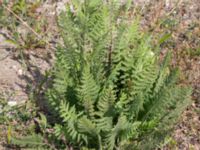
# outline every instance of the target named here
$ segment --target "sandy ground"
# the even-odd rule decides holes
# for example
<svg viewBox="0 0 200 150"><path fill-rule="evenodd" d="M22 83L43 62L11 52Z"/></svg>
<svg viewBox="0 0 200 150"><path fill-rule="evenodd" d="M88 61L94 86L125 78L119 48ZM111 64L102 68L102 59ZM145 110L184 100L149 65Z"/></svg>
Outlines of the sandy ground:
<svg viewBox="0 0 200 150"><path fill-rule="evenodd" d="M182 117L182 121L177 125L173 137L176 142L175 144L179 150L185 150L190 150L188 149L200 150L200 56L191 57L187 56L182 56L182 52L188 43L191 48L198 44L200 36L199 25L194 32L192 31L192 36L188 40L182 39L180 35L185 34L189 25L196 21L200 21L200 0L182 0L182 1L176 10L174 10L178 12L172 15L175 19L181 22L175 31L173 37L175 41L177 46L173 47L173 49L175 56L173 61L174 65L180 66L184 76L184 83L190 85L194 88L193 99L193 105L184 113ZM23 65L20 60L15 57L15 53L13 51L14 46L7 43L5 38L1 33L0 35L0 93L5 96L8 101L13 101L17 103L22 103L28 100L28 95L34 88L37 83L43 79L44 72L50 68L52 62L47 62L48 58L51 59L51 57L45 54L45 60L43 56L40 52L46 51L45 49L41 50L28 50L29 57L28 64L29 66L28 71ZM146 26L151 26L150 20L152 20L152 15L154 20L157 13L159 5L159 0L158 2L154 0L150 1L139 0L135 0L136 5L141 5L145 3L145 5L149 5L150 8L148 10L144 11L145 15L143 22ZM165 7L161 10L159 15L165 14L169 12L174 6L176 0L166 0L162 1ZM51 2L47 3L43 7L47 9L52 8ZM62 9L62 1L53 4L61 7L58 10ZM57 13L52 10L46 15L53 15ZM4 31L0 28L0 33ZM174 149L169 147L165 149ZM42 7L39 11L43 11ZM195 32L197 29L197 33Z"/></svg>
<svg viewBox="0 0 200 150"><path fill-rule="evenodd" d="M0 91L5 97L8 101L13 101L17 103L22 103L28 100L28 95L38 82L40 82L41 78L45 71L46 70L50 68L49 62L47 62L41 57L35 57L35 53L33 52L29 52L29 56L28 71L25 65L24 67L22 62L17 59L14 55L15 55L10 48L6 49L0 49ZM0 47L7 47L12 45L8 45L4 44L6 43L5 39L1 38Z"/></svg>

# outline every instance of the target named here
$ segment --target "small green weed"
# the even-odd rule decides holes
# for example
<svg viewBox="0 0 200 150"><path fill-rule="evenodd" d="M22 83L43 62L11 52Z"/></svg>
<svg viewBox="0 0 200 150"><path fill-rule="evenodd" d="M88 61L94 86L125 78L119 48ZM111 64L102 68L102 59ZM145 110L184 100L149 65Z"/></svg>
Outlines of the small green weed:
<svg viewBox="0 0 200 150"><path fill-rule="evenodd" d="M4 28L6 30L7 34L6 38L8 42L16 46L15 50L20 53L18 53L25 67L26 65L26 59L24 51L27 50L39 48L45 48L46 44L46 43L42 38L41 32L42 34L46 25L45 18L41 16L40 17L40 21L38 21L38 16L36 13L36 9L41 5L41 1L32 2L28 2L24 0L16 0L12 6L8 8L8 3L3 3L1 8L0 9L1 19L0 23L0 27Z"/></svg>
<svg viewBox="0 0 200 150"><path fill-rule="evenodd" d="M193 57L198 56L196 57L200 56L200 48L196 49L188 49L186 50L189 55L189 56Z"/></svg>

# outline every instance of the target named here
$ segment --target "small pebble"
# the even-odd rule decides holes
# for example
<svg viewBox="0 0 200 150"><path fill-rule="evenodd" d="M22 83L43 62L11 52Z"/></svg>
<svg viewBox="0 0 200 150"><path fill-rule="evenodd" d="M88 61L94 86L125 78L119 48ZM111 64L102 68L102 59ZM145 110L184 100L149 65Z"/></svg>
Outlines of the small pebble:
<svg viewBox="0 0 200 150"><path fill-rule="evenodd" d="M18 75L23 75L23 70L21 69L18 70Z"/></svg>
<svg viewBox="0 0 200 150"><path fill-rule="evenodd" d="M13 65L12 67L15 71L17 69L16 65Z"/></svg>

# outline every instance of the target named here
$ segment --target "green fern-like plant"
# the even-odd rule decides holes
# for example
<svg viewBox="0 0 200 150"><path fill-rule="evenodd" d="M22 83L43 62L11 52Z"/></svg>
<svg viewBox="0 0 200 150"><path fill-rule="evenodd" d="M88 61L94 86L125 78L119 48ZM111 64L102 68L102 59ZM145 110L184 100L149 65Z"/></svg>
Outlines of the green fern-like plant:
<svg viewBox="0 0 200 150"><path fill-rule="evenodd" d="M64 45L57 48L56 57L56 62L53 71L53 84L47 93L47 97L51 105L52 111L58 120L55 125L55 135L59 138L68 142L68 144L80 149L97 149L101 150L106 149L110 150L119 149L150 149L156 146L177 120L177 119L190 102L191 89L189 88L176 85L178 74L178 70L169 68L170 57L170 53L167 54L163 62L159 63L159 57L155 51L151 43L151 36L143 33L139 31L139 19L129 20L129 9L131 5L129 1L125 4L121 4L115 0L104 1L102 0L73 0L68 4L66 12L61 13L58 19L58 23L62 34Z"/></svg>
<svg viewBox="0 0 200 150"><path fill-rule="evenodd" d="M27 148L34 148L39 150L40 149L44 150L47 149L45 143L43 141L43 137L40 135L34 134L32 135L24 136L20 138L19 137L17 138L11 138L11 143L9 144L15 145L22 148L24 147Z"/></svg>

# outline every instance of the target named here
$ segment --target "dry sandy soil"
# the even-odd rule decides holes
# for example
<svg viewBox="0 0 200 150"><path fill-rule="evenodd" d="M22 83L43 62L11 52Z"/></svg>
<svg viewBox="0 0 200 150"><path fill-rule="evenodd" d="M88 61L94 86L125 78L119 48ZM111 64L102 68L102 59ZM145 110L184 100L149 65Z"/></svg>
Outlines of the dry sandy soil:
<svg viewBox="0 0 200 150"><path fill-rule="evenodd" d="M172 27L172 37L175 44L173 47L163 45L163 51L169 49L173 49L174 55L172 65L179 65L183 73L182 78L182 83L192 86L194 90L193 95L193 105L185 111L179 124L177 125L173 134L173 138L175 142L164 149L174 149L187 150L191 149L200 150L200 55L190 57L192 56L185 52L188 49L200 48L200 0L181 0L176 7L176 0L155 0L149 1L139 0L135 0L135 4L143 6L142 13L144 14L142 24L145 30L154 27L158 20L167 14L169 18L173 19L179 23ZM15 46L8 43L5 36L1 33L5 33L4 29L0 29L0 93L4 95L8 101L19 103L22 103L28 100L28 95L38 82L42 80L42 76L45 70L50 69L52 62L47 61L53 54L50 49L27 50L28 57L28 69L23 66L19 57L16 57ZM52 6L58 6L57 10L63 9L63 5L64 1L56 2L47 1L44 5L41 6L39 11L47 13L43 10L52 10L46 15L50 18L56 14ZM154 30L155 34L159 34L166 31L164 29L158 28ZM188 29L196 22L197 26L190 30ZM54 32L52 28L49 32ZM191 35L186 35L189 31ZM55 35L51 37L55 39ZM50 52L50 56L46 54ZM54 26L56 24L50 24Z"/></svg>

